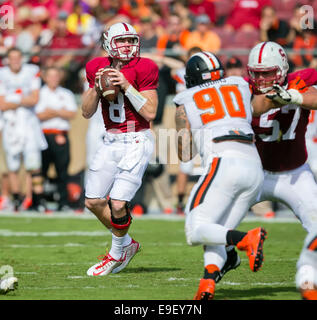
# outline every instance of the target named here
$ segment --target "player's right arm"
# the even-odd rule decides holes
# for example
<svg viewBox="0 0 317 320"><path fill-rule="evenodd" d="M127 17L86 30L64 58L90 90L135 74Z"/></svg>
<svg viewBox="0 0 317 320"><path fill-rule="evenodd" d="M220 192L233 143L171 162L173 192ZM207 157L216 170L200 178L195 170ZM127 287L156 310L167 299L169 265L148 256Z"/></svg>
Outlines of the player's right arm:
<svg viewBox="0 0 317 320"><path fill-rule="evenodd" d="M187 162L194 158L194 157L197 153L192 140L192 136L188 119L185 110L184 105L179 105L176 109L175 120L176 124L176 128L178 135L177 139L178 155L179 159L184 162Z"/></svg>
<svg viewBox="0 0 317 320"><path fill-rule="evenodd" d="M95 89L96 88L89 88L88 90L84 92L82 102L82 113L83 117L87 119L91 118L96 111L98 106L99 98L99 96Z"/></svg>
<svg viewBox="0 0 317 320"><path fill-rule="evenodd" d="M265 113L270 110L275 108L279 108L283 106L277 102L270 100L272 99L267 98L265 94L260 94L262 95L255 95L253 96L251 101L253 112L252 111L253 116L257 117Z"/></svg>
<svg viewBox="0 0 317 320"><path fill-rule="evenodd" d="M99 94L97 93L98 87L98 81L100 76L103 69L99 69L95 74L94 85L95 86L91 87L91 82L92 84L91 77L90 79L87 73L87 78L90 85L90 87L84 92L82 100L82 114L84 118L88 119L92 117L96 111L97 109L100 98Z"/></svg>

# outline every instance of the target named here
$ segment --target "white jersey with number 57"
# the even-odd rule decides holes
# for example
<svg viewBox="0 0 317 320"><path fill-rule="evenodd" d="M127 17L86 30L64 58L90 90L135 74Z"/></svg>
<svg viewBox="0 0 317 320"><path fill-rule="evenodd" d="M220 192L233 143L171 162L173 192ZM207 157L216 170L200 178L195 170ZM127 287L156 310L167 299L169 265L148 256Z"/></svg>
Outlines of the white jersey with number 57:
<svg viewBox="0 0 317 320"><path fill-rule="evenodd" d="M207 148L211 147L211 142L234 141L251 142L253 139L253 130L251 126L252 117L251 98L251 94L248 83L242 77L232 76L226 78L202 84L188 89L176 95L173 102L178 106L184 105L188 120L190 124L195 143L201 155L202 155Z"/></svg>

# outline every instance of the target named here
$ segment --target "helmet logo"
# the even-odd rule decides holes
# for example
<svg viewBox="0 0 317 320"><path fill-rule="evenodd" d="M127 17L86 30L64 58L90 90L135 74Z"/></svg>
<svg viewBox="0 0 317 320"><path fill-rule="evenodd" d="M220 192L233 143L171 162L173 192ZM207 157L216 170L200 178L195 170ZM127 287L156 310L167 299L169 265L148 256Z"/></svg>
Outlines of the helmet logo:
<svg viewBox="0 0 317 320"><path fill-rule="evenodd" d="M282 49L280 47L279 51L280 55L281 55L283 60L287 59L286 58L286 56Z"/></svg>
<svg viewBox="0 0 317 320"><path fill-rule="evenodd" d="M129 29L126 23L122 23L124 27L127 32L129 31Z"/></svg>

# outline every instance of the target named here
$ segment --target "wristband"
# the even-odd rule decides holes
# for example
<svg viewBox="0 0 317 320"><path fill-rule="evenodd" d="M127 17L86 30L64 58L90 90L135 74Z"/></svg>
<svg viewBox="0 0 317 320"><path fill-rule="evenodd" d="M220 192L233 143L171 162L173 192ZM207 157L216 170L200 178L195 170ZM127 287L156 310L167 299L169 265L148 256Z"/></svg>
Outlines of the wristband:
<svg viewBox="0 0 317 320"><path fill-rule="evenodd" d="M125 94L130 101L132 105L138 113L147 101L147 99L142 96L131 84L126 91Z"/></svg>
<svg viewBox="0 0 317 320"><path fill-rule="evenodd" d="M293 103L297 105L302 105L303 103L303 96L298 90L294 89L289 89L288 91L291 97L291 103Z"/></svg>

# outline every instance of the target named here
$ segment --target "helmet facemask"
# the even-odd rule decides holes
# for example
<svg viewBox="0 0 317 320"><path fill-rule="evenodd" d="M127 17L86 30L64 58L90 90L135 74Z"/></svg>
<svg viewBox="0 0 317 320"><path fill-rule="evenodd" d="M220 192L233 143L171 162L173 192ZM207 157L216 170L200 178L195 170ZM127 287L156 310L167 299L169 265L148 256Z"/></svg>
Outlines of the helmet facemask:
<svg viewBox="0 0 317 320"><path fill-rule="evenodd" d="M108 30L103 33L103 47L111 58L120 59L118 60L128 61L136 57L139 57L140 49L140 39L134 28L132 26L125 23L118 23L108 28ZM133 39L128 43L126 42L118 45L118 40L122 39ZM131 50L126 50L128 46Z"/></svg>
<svg viewBox="0 0 317 320"><path fill-rule="evenodd" d="M252 87L255 89L256 93L264 94L272 90L273 89L273 85L276 84L283 85L283 84L285 80L285 75L283 76L282 70L278 67L280 66L264 67L252 67L248 66L247 69Z"/></svg>
<svg viewBox="0 0 317 320"><path fill-rule="evenodd" d="M112 58L118 58L118 59L126 61L139 56L139 43L140 43L138 35L135 35L131 36L127 36L123 37L119 36L115 37L112 38L110 43L111 47ZM122 39L128 39L126 38L134 40L133 41L133 43L127 43L121 46L118 46L117 40ZM132 50L130 50L126 53L122 52L128 47Z"/></svg>

